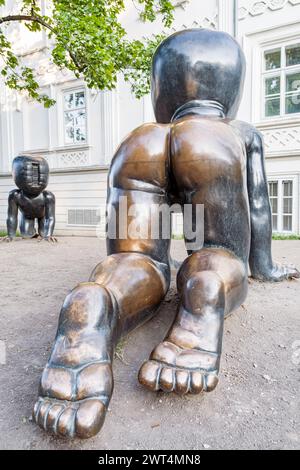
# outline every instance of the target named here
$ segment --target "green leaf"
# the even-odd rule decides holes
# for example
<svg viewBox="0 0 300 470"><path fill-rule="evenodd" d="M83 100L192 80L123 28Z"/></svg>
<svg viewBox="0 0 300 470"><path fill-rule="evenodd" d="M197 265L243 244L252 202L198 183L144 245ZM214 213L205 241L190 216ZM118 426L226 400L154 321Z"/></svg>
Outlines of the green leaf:
<svg viewBox="0 0 300 470"><path fill-rule="evenodd" d="M150 91L150 74L152 57L156 47L165 35L157 35L143 41L137 40L129 41L120 20L120 14L125 11L125 0L53 0L51 12L44 13L40 7L40 2L33 0L22 0L20 14L27 15L30 20L25 21L27 29L34 34L43 29L51 39L51 60L58 68L71 70L77 78L82 77L90 88L102 90L111 90L116 86L118 74L123 74L124 78L131 84L132 90L139 98ZM39 92L39 85L34 70L29 67L24 66L14 51L7 37L7 29L4 25L0 31L0 54L3 64L1 72L7 86L18 91L26 92L32 98L42 103L48 108L55 102ZM146 21L153 21L157 18L161 21L162 26L169 27L173 20L174 7L171 0L134 0L139 6L141 20ZM0 0L0 5L5 5L5 1Z"/></svg>

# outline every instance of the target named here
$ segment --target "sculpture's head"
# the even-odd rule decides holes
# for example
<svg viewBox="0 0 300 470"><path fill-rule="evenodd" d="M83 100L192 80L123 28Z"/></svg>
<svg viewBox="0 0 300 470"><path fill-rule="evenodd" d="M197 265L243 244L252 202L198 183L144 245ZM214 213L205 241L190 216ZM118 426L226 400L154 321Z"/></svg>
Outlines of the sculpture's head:
<svg viewBox="0 0 300 470"><path fill-rule="evenodd" d="M161 43L154 54L152 69L152 99L155 115L158 122L163 123L169 123L176 110L187 103L196 100L214 101L223 108L225 116L232 118L236 115L242 94L245 71L245 58L242 50L237 42L228 33L203 29L190 29L178 32L170 36Z"/></svg>
<svg viewBox="0 0 300 470"><path fill-rule="evenodd" d="M20 189L24 191L24 193L30 196L36 196L40 194L47 186L49 177L49 167L47 161L43 157L37 156L18 156L13 160L12 169L13 177L16 185Z"/></svg>

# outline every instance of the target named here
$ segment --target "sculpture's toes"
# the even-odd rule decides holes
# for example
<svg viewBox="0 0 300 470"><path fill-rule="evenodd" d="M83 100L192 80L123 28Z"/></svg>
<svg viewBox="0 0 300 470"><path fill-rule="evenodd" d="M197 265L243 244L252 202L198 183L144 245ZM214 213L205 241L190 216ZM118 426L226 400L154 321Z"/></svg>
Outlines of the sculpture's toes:
<svg viewBox="0 0 300 470"><path fill-rule="evenodd" d="M37 239L38 242L47 242L51 244L54 244L58 242L57 238L56 238L52 236L48 237L44 237L38 236Z"/></svg>
<svg viewBox="0 0 300 470"><path fill-rule="evenodd" d="M184 395L188 393L194 394L198 394L204 391L209 392L213 390L217 386L218 378L216 374L207 374L202 371L192 371L187 369L183 369L163 367L160 374L158 388L166 392L171 392L173 391L180 395Z"/></svg>
<svg viewBox="0 0 300 470"><path fill-rule="evenodd" d="M209 392L213 391L216 387L218 383L218 377L217 373L209 373L211 374L204 375L204 391Z"/></svg>
<svg viewBox="0 0 300 470"><path fill-rule="evenodd" d="M153 361L147 361L140 369L138 378L140 383L147 388L152 391L156 391L161 390L165 392L170 392L174 391L176 382L175 379L175 370L166 366L166 367Z"/></svg>
<svg viewBox="0 0 300 470"><path fill-rule="evenodd" d="M198 394L202 392L209 392L214 390L218 383L218 377L216 372L207 373L203 371L191 370L180 368L172 367L154 360L149 360L143 364L139 372L138 378L140 383L151 391L156 391L161 390L165 392L175 392L180 395L184 395L189 393L194 394Z"/></svg>
<svg viewBox="0 0 300 470"><path fill-rule="evenodd" d="M293 278L298 279L300 278L300 273L298 269L294 267L288 267L287 271L288 278L293 279Z"/></svg>
<svg viewBox="0 0 300 470"><path fill-rule="evenodd" d="M209 392L213 390L217 386L218 378L216 374L207 374L202 371L193 371L185 369L162 367L159 378L158 388L166 392L171 392L173 391L180 395L184 395L189 393L194 394L198 394L204 391Z"/></svg>
<svg viewBox="0 0 300 470"><path fill-rule="evenodd" d="M156 391L159 390L159 382L160 374L162 367L162 365L154 361L150 360L146 362L141 366L138 376L138 379L141 384L147 388L152 391Z"/></svg>
<svg viewBox="0 0 300 470"><path fill-rule="evenodd" d="M75 437L84 438L88 438L97 434L100 430L104 421L106 412L106 408L100 399L94 398L84 400L80 402L60 402L56 400L40 398L34 408L33 416L35 421L40 427L49 432L65 437L71 438Z"/></svg>
<svg viewBox="0 0 300 470"><path fill-rule="evenodd" d="M94 399L83 400L85 401L81 402L76 413L75 420L75 435L80 438L86 439L91 437L97 434L100 430L104 422L106 413L106 408L100 399L92 398Z"/></svg>
<svg viewBox="0 0 300 470"><path fill-rule="evenodd" d="M165 366L166 367L162 367L160 374L159 381L159 388L165 392L169 393L170 392L174 391L176 381L175 378L175 371L173 368Z"/></svg>
<svg viewBox="0 0 300 470"><path fill-rule="evenodd" d="M57 434L57 428L58 422L62 413L66 410L66 406L65 402L56 400L50 398L46 398L40 397L34 406L33 413L33 420L43 429L50 432Z"/></svg>

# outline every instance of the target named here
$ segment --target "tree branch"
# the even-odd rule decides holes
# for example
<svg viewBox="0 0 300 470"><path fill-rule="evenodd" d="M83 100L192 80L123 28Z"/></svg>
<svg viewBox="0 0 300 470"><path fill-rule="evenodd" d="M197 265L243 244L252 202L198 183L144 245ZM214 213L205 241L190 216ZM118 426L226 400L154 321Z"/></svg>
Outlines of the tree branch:
<svg viewBox="0 0 300 470"><path fill-rule="evenodd" d="M19 14L21 15L10 15L0 18L0 24L7 22L16 21L25 21L36 22L50 30L50 31L54 33L55 29L45 21L41 18L33 15L23 15Z"/></svg>

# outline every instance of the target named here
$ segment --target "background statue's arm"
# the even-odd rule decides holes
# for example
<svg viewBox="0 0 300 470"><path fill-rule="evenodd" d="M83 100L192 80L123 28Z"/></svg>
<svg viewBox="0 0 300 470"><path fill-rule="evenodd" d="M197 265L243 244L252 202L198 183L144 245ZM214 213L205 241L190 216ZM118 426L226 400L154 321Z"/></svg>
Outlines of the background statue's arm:
<svg viewBox="0 0 300 470"><path fill-rule="evenodd" d="M18 206L16 200L16 196L18 192L18 190L14 190L9 193L8 202L7 224L7 240L11 240L16 237L16 233L18 222Z"/></svg>
<svg viewBox="0 0 300 470"><path fill-rule="evenodd" d="M250 250L249 261L252 277L263 280L278 281L288 278L299 277L300 273L296 268L289 266L282 266L273 262L271 250L272 234L272 218L264 160L264 147L262 135L255 129L251 127L251 136L246 137L247 155L247 181L250 211L251 227L251 246Z"/></svg>
<svg viewBox="0 0 300 470"><path fill-rule="evenodd" d="M52 237L54 231L55 223L55 198L54 194L48 191L44 191L45 203L45 212L44 233L44 238L47 239Z"/></svg>

